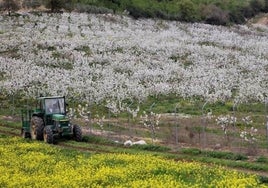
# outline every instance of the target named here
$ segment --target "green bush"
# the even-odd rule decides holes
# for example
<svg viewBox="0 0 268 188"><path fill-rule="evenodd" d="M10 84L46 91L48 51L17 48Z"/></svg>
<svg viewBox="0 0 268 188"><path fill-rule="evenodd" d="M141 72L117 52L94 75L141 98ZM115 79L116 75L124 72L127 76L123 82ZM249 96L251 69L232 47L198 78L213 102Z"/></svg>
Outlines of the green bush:
<svg viewBox="0 0 268 188"><path fill-rule="evenodd" d="M235 160L246 160L249 158L246 156L241 154L237 154L229 152L219 151L201 151L200 149L194 148L182 148L181 151L184 154L192 155L197 156L195 155L200 155L208 157L220 159Z"/></svg>
<svg viewBox="0 0 268 188"><path fill-rule="evenodd" d="M24 0L22 4L23 7L30 8L36 8L40 6L41 6L41 4L40 0Z"/></svg>
<svg viewBox="0 0 268 188"><path fill-rule="evenodd" d="M250 2L250 6L254 12L254 16L255 15L259 12L263 10L265 5L264 2L265 1L259 0L251 0Z"/></svg>
<svg viewBox="0 0 268 188"><path fill-rule="evenodd" d="M190 0L182 0L184 1L180 1L179 5L180 11L180 18L182 21L191 22L198 20L198 10L194 3Z"/></svg>
<svg viewBox="0 0 268 188"><path fill-rule="evenodd" d="M181 151L183 154L196 155L200 155L202 153L200 149L194 148L182 148Z"/></svg>
<svg viewBox="0 0 268 188"><path fill-rule="evenodd" d="M102 14L113 13L113 10L103 7L99 7L94 5L87 5L81 4L77 4L76 6L76 10L81 13L84 12L95 14Z"/></svg>
<svg viewBox="0 0 268 188"><path fill-rule="evenodd" d="M268 184L268 177L262 176L259 177L260 183L264 184Z"/></svg>
<svg viewBox="0 0 268 188"><path fill-rule="evenodd" d="M246 156L241 154L237 154L229 152L215 151L205 151L204 154L209 157L221 159L236 160L246 160L249 158Z"/></svg>
<svg viewBox="0 0 268 188"><path fill-rule="evenodd" d="M268 10L268 0L265 0L264 8L264 12L266 12L267 14Z"/></svg>
<svg viewBox="0 0 268 188"><path fill-rule="evenodd" d="M85 142L97 144L112 144L110 145L116 144L110 140L104 138L99 136L89 135L91 136L83 136L82 141Z"/></svg>
<svg viewBox="0 0 268 188"><path fill-rule="evenodd" d="M149 12L144 10L132 5L131 5L127 7L127 9L129 13L129 15L136 19L141 18L150 18L148 17L153 16L149 14Z"/></svg>
<svg viewBox="0 0 268 188"><path fill-rule="evenodd" d="M19 10L20 7L19 6L18 2L17 2L13 0L3 0L1 4L0 5L0 10L6 10L10 13L11 11L15 11Z"/></svg>
<svg viewBox="0 0 268 188"><path fill-rule="evenodd" d="M169 148L164 146L149 144L145 144L147 145L133 145L132 148L135 148L148 151L156 151L161 152L168 151L171 149Z"/></svg>
<svg viewBox="0 0 268 188"><path fill-rule="evenodd" d="M246 18L250 18L254 16L255 13L254 12L252 8L253 7L247 6L243 7L241 7L239 11L240 11L240 15L241 15Z"/></svg>
<svg viewBox="0 0 268 188"><path fill-rule="evenodd" d="M229 15L230 17L230 22L232 23L241 24L245 23L246 19L244 18L243 14L239 13L240 14L231 12Z"/></svg>
<svg viewBox="0 0 268 188"><path fill-rule="evenodd" d="M61 0L51 0L47 3L47 7L51 9L52 12L56 12L60 10L60 9L64 7L64 2Z"/></svg>
<svg viewBox="0 0 268 188"><path fill-rule="evenodd" d="M268 165L268 158L264 156L261 156L257 158L256 162L263 163L267 163Z"/></svg>
<svg viewBox="0 0 268 188"><path fill-rule="evenodd" d="M204 7L202 12L202 16L206 23L216 25L226 25L229 21L229 15L227 11L225 11L213 4L210 4Z"/></svg>

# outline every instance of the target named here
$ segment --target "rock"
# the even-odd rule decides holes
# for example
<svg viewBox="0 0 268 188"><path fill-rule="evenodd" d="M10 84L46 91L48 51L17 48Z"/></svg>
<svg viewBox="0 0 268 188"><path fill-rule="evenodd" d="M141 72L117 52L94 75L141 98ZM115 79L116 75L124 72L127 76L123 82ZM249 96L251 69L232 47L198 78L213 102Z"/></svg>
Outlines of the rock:
<svg viewBox="0 0 268 188"><path fill-rule="evenodd" d="M133 145L146 145L147 143L143 140L138 140L140 141L133 142Z"/></svg>
<svg viewBox="0 0 268 188"><path fill-rule="evenodd" d="M124 142L124 146L132 146L133 144L134 143L130 140L128 140Z"/></svg>
<svg viewBox="0 0 268 188"><path fill-rule="evenodd" d="M213 149L215 150L219 150L221 147L221 143L220 145L219 143L215 145Z"/></svg>

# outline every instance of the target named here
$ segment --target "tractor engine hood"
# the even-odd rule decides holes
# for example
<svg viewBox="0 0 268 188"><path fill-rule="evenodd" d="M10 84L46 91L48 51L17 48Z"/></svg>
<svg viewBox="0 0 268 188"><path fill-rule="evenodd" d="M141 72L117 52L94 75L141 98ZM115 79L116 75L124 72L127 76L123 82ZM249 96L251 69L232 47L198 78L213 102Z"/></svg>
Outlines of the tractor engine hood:
<svg viewBox="0 0 268 188"><path fill-rule="evenodd" d="M68 117L64 115L60 114L53 114L52 117L53 120L58 121L68 121Z"/></svg>

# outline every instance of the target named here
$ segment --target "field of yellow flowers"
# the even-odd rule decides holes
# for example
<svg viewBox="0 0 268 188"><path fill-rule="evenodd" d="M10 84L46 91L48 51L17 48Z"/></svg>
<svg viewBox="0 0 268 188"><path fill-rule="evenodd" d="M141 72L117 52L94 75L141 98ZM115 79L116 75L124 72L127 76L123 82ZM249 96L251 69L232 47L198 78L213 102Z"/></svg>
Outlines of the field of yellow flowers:
<svg viewBox="0 0 268 188"><path fill-rule="evenodd" d="M154 187L163 187L167 188L182 187L266 187L260 184L257 177L253 175L249 175L215 166L207 166L201 163L191 162L173 161L146 154L133 155L129 154L91 154L87 152L81 152L73 150L62 149L55 146L29 140L24 140L17 137L0 137L0 187L73 187Z"/></svg>

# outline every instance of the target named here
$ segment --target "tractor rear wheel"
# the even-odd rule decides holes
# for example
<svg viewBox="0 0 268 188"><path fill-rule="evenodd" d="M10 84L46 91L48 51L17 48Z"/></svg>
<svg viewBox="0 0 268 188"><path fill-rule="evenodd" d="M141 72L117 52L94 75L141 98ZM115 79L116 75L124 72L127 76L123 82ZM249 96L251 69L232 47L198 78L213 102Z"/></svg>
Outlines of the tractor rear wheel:
<svg viewBox="0 0 268 188"><path fill-rule="evenodd" d="M43 133L44 127L44 123L42 119L42 118L35 116L33 116L31 120L31 127L30 125L31 131L30 130L31 136L31 138L34 139L39 140L43 140Z"/></svg>
<svg viewBox="0 0 268 188"><path fill-rule="evenodd" d="M74 125L73 128L73 136L75 140L79 142L82 141L82 130L80 126L76 125Z"/></svg>
<svg viewBox="0 0 268 188"><path fill-rule="evenodd" d="M51 128L52 127L46 126L44 129L43 138L44 136L44 141L49 144L52 144L53 142L53 132Z"/></svg>

